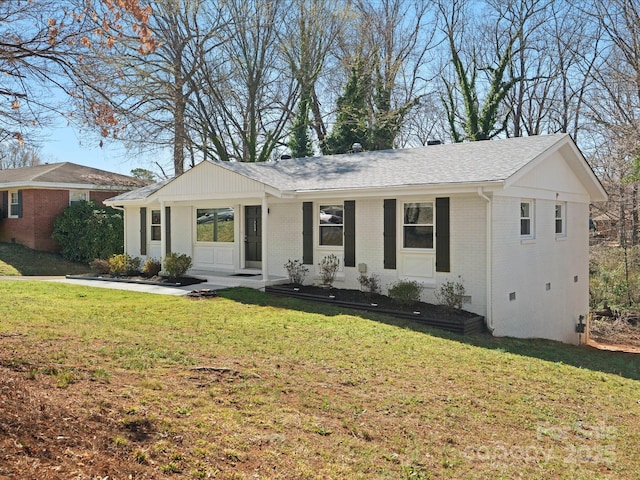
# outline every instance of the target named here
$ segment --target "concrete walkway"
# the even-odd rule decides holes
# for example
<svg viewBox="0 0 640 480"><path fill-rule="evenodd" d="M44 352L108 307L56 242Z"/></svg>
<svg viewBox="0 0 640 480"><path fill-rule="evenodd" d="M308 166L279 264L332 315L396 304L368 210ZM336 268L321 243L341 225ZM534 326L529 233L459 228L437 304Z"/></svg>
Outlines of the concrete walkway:
<svg viewBox="0 0 640 480"><path fill-rule="evenodd" d="M184 295L194 290L202 290L206 289L213 290L220 290L231 287L228 285L219 285L207 282L185 286L168 286L133 283L94 280L72 279L62 276L0 276L0 281L47 281L101 288L105 288L146 293L173 295L179 296Z"/></svg>

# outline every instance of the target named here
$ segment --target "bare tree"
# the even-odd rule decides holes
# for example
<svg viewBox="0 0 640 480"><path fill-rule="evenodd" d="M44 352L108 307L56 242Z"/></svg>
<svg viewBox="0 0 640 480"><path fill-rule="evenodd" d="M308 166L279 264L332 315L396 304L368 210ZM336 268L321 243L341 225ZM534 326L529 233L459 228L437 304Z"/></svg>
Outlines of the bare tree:
<svg viewBox="0 0 640 480"><path fill-rule="evenodd" d="M612 191L608 213L612 217L618 217L618 231L621 244L626 245L628 231L632 245L639 244L638 232L640 228L638 205L640 154L640 8L637 3L629 0L614 0L610 1L594 0L589 11L598 22L605 34L604 42L607 48L603 52L603 63L591 73L599 88L588 99L589 113L594 125L598 127L599 146L607 145L608 155L593 157L601 162L596 166Z"/></svg>
<svg viewBox="0 0 640 480"><path fill-rule="evenodd" d="M120 21L129 18L137 28L138 47L153 48L153 42L148 36L145 28L147 8L141 6L137 0L128 0L115 3L111 0L90 0L79 3L73 0L5 0L0 3L0 73L3 79L0 88L0 142L10 138L21 142L30 139L33 133L47 126L53 116L68 116L73 113L69 107L68 97L82 95L82 85L76 74L83 64L86 46L94 40L105 49L118 42L122 32ZM96 30L93 23L94 18L99 20L101 28Z"/></svg>
<svg viewBox="0 0 640 480"><path fill-rule="evenodd" d="M0 169L6 169L28 167L38 165L41 163L41 159L37 150L23 143L17 141L13 141L0 144Z"/></svg>
<svg viewBox="0 0 640 480"><path fill-rule="evenodd" d="M507 96L522 79L522 67L514 70L514 59L525 59L523 52L529 37L541 24L539 16L545 5L545 0L514 0L507 2L485 3L483 24L471 26L468 14L471 5L465 0L455 0L451 3L440 2L439 7L443 25L443 30L451 55L452 74L443 76L445 91L443 97L453 141L491 139L507 131L508 119L513 112L505 103Z"/></svg>
<svg viewBox="0 0 640 480"><path fill-rule="evenodd" d="M229 19L221 29L225 40L212 62L208 62L192 80L195 85L198 117L194 121L200 129L202 137L198 145L205 158L257 162L269 160L278 146L284 144L296 96L296 83L287 64L283 59L277 33L287 5L283 0L266 1L262 0L229 0L224 6L223 12Z"/></svg>
<svg viewBox="0 0 640 480"><path fill-rule="evenodd" d="M102 132L126 141L130 146L142 150L171 149L174 175L184 172L187 152L193 151L190 118L194 115L190 111L195 103L194 91L197 86L193 80L223 41L219 35L224 19L215 3L199 0L160 0L154 3L154 10L149 16L147 26L156 43L151 51L140 50L138 38L132 35L126 36L108 52L98 48L94 50L91 64L85 61L84 84L90 85L89 94L82 100L93 105L105 105L105 110L112 113L112 122L103 122L110 130ZM196 159L192 156L190 160L191 167L195 164ZM85 110L93 114L92 110L85 105Z"/></svg>
<svg viewBox="0 0 640 480"><path fill-rule="evenodd" d="M278 32L281 48L296 83L297 92L297 113L291 134L290 147L294 156L306 156L299 153L303 150L311 154L312 146L306 130L312 127L320 144L324 141L327 132L324 118L317 90L318 81L322 75L328 75L327 64L330 59L330 52L335 48L338 37L343 34L351 16L343 0L291 0L286 10L282 27Z"/></svg>

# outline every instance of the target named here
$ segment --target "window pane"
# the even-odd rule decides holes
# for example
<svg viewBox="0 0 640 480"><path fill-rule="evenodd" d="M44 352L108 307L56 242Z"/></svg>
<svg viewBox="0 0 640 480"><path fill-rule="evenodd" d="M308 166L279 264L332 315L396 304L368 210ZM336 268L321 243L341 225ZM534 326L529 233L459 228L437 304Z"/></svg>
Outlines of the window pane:
<svg viewBox="0 0 640 480"><path fill-rule="evenodd" d="M88 201L88 196L87 192L83 192L71 191L70 194L70 203L72 203L82 201Z"/></svg>
<svg viewBox="0 0 640 480"><path fill-rule="evenodd" d="M555 224L555 233L558 234L563 234L562 219L556 219Z"/></svg>
<svg viewBox="0 0 640 480"><path fill-rule="evenodd" d="M527 202L522 202L521 205L521 217L526 218L530 217L530 204Z"/></svg>
<svg viewBox="0 0 640 480"><path fill-rule="evenodd" d="M404 226L404 248L433 248L433 226Z"/></svg>
<svg viewBox="0 0 640 480"><path fill-rule="evenodd" d="M226 207L224 208L218 208L196 209L196 216L197 231L196 240L202 242L234 242L234 208Z"/></svg>
<svg viewBox="0 0 640 480"><path fill-rule="evenodd" d="M327 205L323 206L320 206L320 212L319 216L321 224L326 224L343 225L343 220L344 214L342 205Z"/></svg>
<svg viewBox="0 0 640 480"><path fill-rule="evenodd" d="M343 226L320 226L320 245L335 246L343 246Z"/></svg>
<svg viewBox="0 0 640 480"><path fill-rule="evenodd" d="M162 240L161 239L161 226L157 225L152 225L151 228L151 240L156 241Z"/></svg>
<svg viewBox="0 0 640 480"><path fill-rule="evenodd" d="M433 207L432 203L409 203L404 205L404 224L412 224L429 225L433 224Z"/></svg>
<svg viewBox="0 0 640 480"><path fill-rule="evenodd" d="M19 214L19 205L13 204L10 207L10 215L13 216L18 216Z"/></svg>
<svg viewBox="0 0 640 480"><path fill-rule="evenodd" d="M529 219L521 219L521 235L529 235L531 234L530 221Z"/></svg>

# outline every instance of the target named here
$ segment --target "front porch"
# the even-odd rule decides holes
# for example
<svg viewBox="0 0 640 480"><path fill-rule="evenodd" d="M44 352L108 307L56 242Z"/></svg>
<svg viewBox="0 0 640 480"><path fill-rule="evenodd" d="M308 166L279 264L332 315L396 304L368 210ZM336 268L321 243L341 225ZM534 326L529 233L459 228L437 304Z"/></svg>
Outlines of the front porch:
<svg viewBox="0 0 640 480"><path fill-rule="evenodd" d="M261 269L244 269L236 271L218 271L199 269L193 269L189 271L189 275L199 278L205 278L207 284L218 285L222 287L247 287L261 290L268 286L279 285L289 283L288 277L279 275L268 274L266 280Z"/></svg>

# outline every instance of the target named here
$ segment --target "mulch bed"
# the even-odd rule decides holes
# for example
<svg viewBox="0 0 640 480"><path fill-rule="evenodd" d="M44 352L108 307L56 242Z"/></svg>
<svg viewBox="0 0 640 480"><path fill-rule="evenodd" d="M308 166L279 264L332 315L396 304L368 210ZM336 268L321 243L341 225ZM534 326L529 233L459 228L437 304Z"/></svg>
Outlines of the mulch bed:
<svg viewBox="0 0 640 480"><path fill-rule="evenodd" d="M468 311L452 309L424 302L418 302L409 306L400 305L388 296L349 289L327 288L311 285L304 285L284 284L286 285L269 286L264 289L268 293L327 303L344 307L380 313L425 324L441 329L462 334L479 333L484 331L484 318Z"/></svg>
<svg viewBox="0 0 640 480"><path fill-rule="evenodd" d="M103 281L144 284L166 286L187 286L206 282L206 279L202 279L188 276L172 278L160 276L156 275L157 276L148 277L136 275L122 276L117 276L109 274L86 274L82 275L66 275L66 278L73 279L94 280Z"/></svg>

